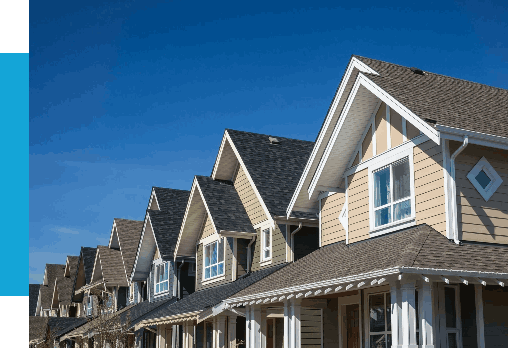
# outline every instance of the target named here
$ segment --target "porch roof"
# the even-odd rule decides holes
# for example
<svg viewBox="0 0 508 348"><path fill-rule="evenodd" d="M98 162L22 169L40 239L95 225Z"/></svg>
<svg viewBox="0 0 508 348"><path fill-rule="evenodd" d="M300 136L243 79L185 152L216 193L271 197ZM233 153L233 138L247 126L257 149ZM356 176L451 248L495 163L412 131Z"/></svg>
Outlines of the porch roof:
<svg viewBox="0 0 508 348"><path fill-rule="evenodd" d="M326 246L304 257L235 294L226 302L233 303L266 297L319 289L323 288L323 294L332 291L345 290L349 283L374 278L386 280L386 276L393 274L408 273L443 275L463 274L469 272L471 276L477 277L481 273L487 278L508 278L508 250L505 246L488 244L469 244L457 245L426 224L424 224L349 245L342 242ZM343 287L337 286L344 283Z"/></svg>

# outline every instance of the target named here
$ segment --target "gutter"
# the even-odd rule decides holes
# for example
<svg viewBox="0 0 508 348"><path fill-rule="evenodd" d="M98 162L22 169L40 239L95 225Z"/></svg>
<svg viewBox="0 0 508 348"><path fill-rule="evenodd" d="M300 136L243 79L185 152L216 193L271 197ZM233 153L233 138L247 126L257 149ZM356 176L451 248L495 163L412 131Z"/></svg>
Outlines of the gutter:
<svg viewBox="0 0 508 348"><path fill-rule="evenodd" d="M303 228L302 222L300 222L298 228L292 232L291 233L290 237L291 249L291 257L293 262L295 261L294 258L294 235L301 230L302 226Z"/></svg>
<svg viewBox="0 0 508 348"><path fill-rule="evenodd" d="M456 187L455 176L456 178L455 161L456 158L468 145L469 140L467 134L463 139L463 144L454 152L450 158L450 172L453 184L451 188L452 194L452 213L450 217L452 223L453 229L453 236L455 244L460 245L461 243L458 236L457 206Z"/></svg>

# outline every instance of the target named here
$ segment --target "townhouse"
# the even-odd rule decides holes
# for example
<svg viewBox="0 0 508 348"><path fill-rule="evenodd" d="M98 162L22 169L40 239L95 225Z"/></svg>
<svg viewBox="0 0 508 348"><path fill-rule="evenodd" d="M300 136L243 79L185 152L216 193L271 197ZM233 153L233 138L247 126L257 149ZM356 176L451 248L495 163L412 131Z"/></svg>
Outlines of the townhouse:
<svg viewBox="0 0 508 348"><path fill-rule="evenodd" d="M57 316L56 309L52 309L52 301L54 290L56 280L64 276L65 269L65 265L59 264L46 264L45 271L42 284L39 289L39 293L35 312L35 316L40 316L44 317Z"/></svg>
<svg viewBox="0 0 508 348"><path fill-rule="evenodd" d="M246 347L280 348L315 347L428 347L450 348L465 347L506 347L508 343L508 291L505 286L508 278L508 163L508 91L411 68L353 55L333 99L309 159L286 211L288 217L296 211L319 213L319 249L232 296L222 304L231 310L246 312ZM276 330L279 317L283 321L281 330Z"/></svg>

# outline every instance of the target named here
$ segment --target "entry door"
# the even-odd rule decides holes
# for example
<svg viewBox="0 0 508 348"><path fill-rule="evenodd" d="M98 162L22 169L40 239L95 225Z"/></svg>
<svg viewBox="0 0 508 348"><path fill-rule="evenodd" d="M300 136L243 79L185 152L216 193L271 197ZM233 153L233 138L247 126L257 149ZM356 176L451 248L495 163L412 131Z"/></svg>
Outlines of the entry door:
<svg viewBox="0 0 508 348"><path fill-rule="evenodd" d="M360 320L360 313L358 304L346 305L346 321L347 343L347 348L360 348L360 326L359 328Z"/></svg>

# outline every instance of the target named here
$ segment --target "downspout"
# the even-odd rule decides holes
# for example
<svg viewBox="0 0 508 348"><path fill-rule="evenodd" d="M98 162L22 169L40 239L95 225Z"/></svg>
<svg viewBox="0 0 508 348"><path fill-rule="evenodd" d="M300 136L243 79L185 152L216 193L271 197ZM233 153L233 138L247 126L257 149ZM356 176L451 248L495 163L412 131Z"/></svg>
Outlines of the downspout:
<svg viewBox="0 0 508 348"><path fill-rule="evenodd" d="M183 259L181 265L178 266L177 273L177 298L179 299L181 298L180 287L180 283L181 269L185 262Z"/></svg>
<svg viewBox="0 0 508 348"><path fill-rule="evenodd" d="M299 231L300 231L303 226L302 227L302 222L300 222L298 228L291 232L290 238L291 250L291 258L293 262L295 261L294 258L294 235Z"/></svg>
<svg viewBox="0 0 508 348"><path fill-rule="evenodd" d="M251 261L252 256L251 255L251 246L254 242L256 239L256 237L253 237L249 243L247 247L247 272L248 274L250 272L251 264L252 259Z"/></svg>
<svg viewBox="0 0 508 348"><path fill-rule="evenodd" d="M455 160L458 155L467 147L468 143L468 136L464 136L463 140L463 144L456 150L450 158L450 169L452 181L452 185L451 189L452 193L452 215L450 218L453 220L451 221L453 228L453 236L455 244L459 245L461 244L458 238L457 203L456 191L455 172Z"/></svg>

